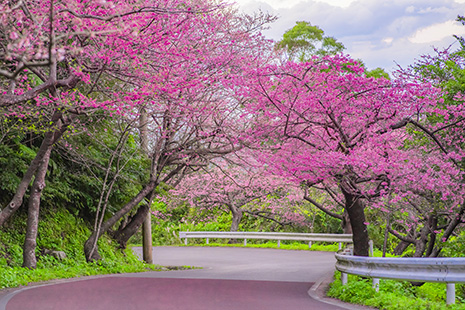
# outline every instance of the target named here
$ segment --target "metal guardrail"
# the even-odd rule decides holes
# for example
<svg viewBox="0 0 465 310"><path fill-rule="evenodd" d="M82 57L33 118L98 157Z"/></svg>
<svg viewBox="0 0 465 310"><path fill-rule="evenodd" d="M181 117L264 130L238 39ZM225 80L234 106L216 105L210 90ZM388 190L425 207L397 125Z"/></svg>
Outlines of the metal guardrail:
<svg viewBox="0 0 465 310"><path fill-rule="evenodd" d="M227 239L244 239L244 245L247 245L247 239L277 240L278 244L280 248L280 240L307 241L310 249L312 242L339 242L339 249L341 249L343 243L352 243L352 234L330 234L308 233L291 233L269 232L224 232L202 231L189 231L185 232L180 232L179 235L180 239L185 239L184 242L187 246L188 238L206 238L206 243L208 244L210 238Z"/></svg>
<svg viewBox="0 0 465 310"><path fill-rule="evenodd" d="M446 300L447 304L451 304L455 303L455 283L465 283L465 258L395 258L365 257L337 254L336 255L337 262L335 268L341 272L341 280L343 285L347 284L347 274L351 274L373 278L373 287L379 291L379 278L402 280L425 282L442 282L447 284L447 295Z"/></svg>

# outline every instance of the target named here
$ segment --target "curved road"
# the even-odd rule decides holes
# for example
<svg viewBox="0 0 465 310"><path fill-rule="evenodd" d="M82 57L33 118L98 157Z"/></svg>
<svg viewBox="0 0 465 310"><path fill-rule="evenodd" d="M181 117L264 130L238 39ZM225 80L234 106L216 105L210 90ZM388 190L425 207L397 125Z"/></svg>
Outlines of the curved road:
<svg viewBox="0 0 465 310"><path fill-rule="evenodd" d="M22 288L5 293L0 292L0 310L62 310L129 310L133 309L194 310L231 310L235 309L248 310L299 310L303 309L326 310L356 309L352 307L334 305L312 298L309 289L322 278L333 272L335 261L333 252L290 251L271 249L195 247L155 247L154 252L154 263L167 266L195 266L203 269L179 270L93 277L63 281L54 284L38 285ZM136 248L135 252L140 253L140 249Z"/></svg>

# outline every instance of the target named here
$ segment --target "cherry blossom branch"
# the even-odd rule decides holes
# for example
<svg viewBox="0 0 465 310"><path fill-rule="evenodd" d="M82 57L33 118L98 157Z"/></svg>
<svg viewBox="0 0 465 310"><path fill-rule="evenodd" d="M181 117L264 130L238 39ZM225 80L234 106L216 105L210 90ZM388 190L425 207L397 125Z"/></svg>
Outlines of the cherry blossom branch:
<svg viewBox="0 0 465 310"><path fill-rule="evenodd" d="M390 233L402 241L409 243L414 243L417 241L414 239L412 239L402 235L396 231L394 230L390 227L388 227L388 229L389 233Z"/></svg>
<svg viewBox="0 0 465 310"><path fill-rule="evenodd" d="M340 214L338 214L329 210L314 200L308 196L304 196L303 198L325 213L330 216L337 219L342 220L343 220L343 216Z"/></svg>
<svg viewBox="0 0 465 310"><path fill-rule="evenodd" d="M194 10L190 9L179 10L162 8L150 7L143 7L139 9L119 14L116 14L105 17L93 15L76 13L75 11L68 9L61 9L58 13L66 12L74 16L79 18L92 19L103 21L112 21L113 19L120 18L137 14L144 13L154 13L162 15L163 14L179 14L186 13L190 14L207 13L212 12L218 8L211 8L207 10Z"/></svg>
<svg viewBox="0 0 465 310"><path fill-rule="evenodd" d="M291 227L293 224L293 222L289 221L280 221L273 217L266 214L272 214L271 212L263 211L251 211L245 210L242 212L244 212L253 216L257 217L261 217L272 221L282 226L290 225Z"/></svg>

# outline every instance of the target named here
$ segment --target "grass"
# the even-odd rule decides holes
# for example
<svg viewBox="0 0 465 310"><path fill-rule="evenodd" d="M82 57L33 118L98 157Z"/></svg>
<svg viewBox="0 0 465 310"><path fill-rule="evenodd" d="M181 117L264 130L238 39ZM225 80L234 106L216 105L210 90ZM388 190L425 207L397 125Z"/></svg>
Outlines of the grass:
<svg viewBox="0 0 465 310"><path fill-rule="evenodd" d="M280 248L276 242L252 243L248 242L245 247L242 242L238 243L234 243L230 244L225 242L217 243L219 242L210 242L209 244L203 243L190 243L186 246L210 247L235 247L258 248L267 248L289 250L317 251L325 251L334 252L338 251L339 247L337 243L333 244L315 244L314 242L309 250L308 244L298 242L286 243L281 242ZM187 245L182 244L179 246L185 246Z"/></svg>
<svg viewBox="0 0 465 310"><path fill-rule="evenodd" d="M95 275L143 272L147 271L164 270L162 266L149 265L142 262L130 249L123 251L117 249L117 245L109 238L105 236L99 240L99 251L103 258L100 262L86 263L83 251L83 245L90 233L88 227L80 220L76 218L64 209L59 209L52 212L43 214L39 226L37 257L37 269L22 268L22 245L24 241L25 223L25 214L15 216L7 227L0 227L0 289L23 286L33 282L38 282L56 279L70 278ZM41 254L42 249L60 250L65 252L67 258L61 261L50 256Z"/></svg>
<svg viewBox="0 0 465 310"><path fill-rule="evenodd" d="M74 278L78 277L109 274L130 273L164 270L164 267L155 265L149 265L141 262L132 254L128 252L127 256L125 260L104 261L94 263L78 262L71 259L67 259L60 261L53 258L40 259L36 269L30 269L21 267L1 266L0 271L0 289L24 286L30 283L39 282L57 279Z"/></svg>
<svg viewBox="0 0 465 310"><path fill-rule="evenodd" d="M352 275L348 275L349 282L343 287L340 278L340 272L335 272L335 279L330 285L327 295L330 297L336 298L349 303L365 305L386 310L465 310L465 304L461 303L461 297L457 298L459 302L454 305L446 305L445 301L446 287L446 283L426 283L421 286L412 286L409 282L403 281L388 280L380 279L379 292L377 292L372 287L371 279L367 279ZM459 291L463 289L459 284L455 290ZM458 292L457 296L461 295Z"/></svg>

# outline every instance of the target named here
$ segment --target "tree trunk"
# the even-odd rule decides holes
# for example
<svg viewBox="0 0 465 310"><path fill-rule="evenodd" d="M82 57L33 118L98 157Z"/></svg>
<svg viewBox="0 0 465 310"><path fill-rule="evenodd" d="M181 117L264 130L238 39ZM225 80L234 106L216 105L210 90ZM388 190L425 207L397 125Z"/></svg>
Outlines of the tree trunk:
<svg viewBox="0 0 465 310"><path fill-rule="evenodd" d="M116 231L113 237L118 243L123 250L127 247L127 243L132 236L136 233L143 223L147 217L149 213L149 209L148 205L144 204L139 207L135 215L131 219L125 227L120 230Z"/></svg>
<svg viewBox="0 0 465 310"><path fill-rule="evenodd" d="M98 247L97 243L98 239L101 235L97 236L97 232L94 231L84 244L84 252L86 259L87 262L92 262L101 260L101 257L98 251Z"/></svg>
<svg viewBox="0 0 465 310"><path fill-rule="evenodd" d="M52 146L50 146L40 162L33 184L29 200L28 209L27 230L23 250L23 267L34 269L36 268L37 262L35 253L37 244L36 240L38 231L39 215L41 194L46 185L45 182L46 173L48 168L51 151Z"/></svg>
<svg viewBox="0 0 465 310"><path fill-rule="evenodd" d="M383 250L382 257L386 257L387 247L387 243L389 235L390 219L390 214L388 214L386 221L386 225L384 235L383 246Z"/></svg>
<svg viewBox="0 0 465 310"><path fill-rule="evenodd" d="M234 232L238 231L239 227L239 225L243 216L243 212L241 209L231 205L230 207L229 207L232 213L232 222L230 231Z"/></svg>
<svg viewBox="0 0 465 310"><path fill-rule="evenodd" d="M136 206L150 193L155 189L158 184L156 181L152 180L129 202L113 215L113 216L103 223L101 228L98 233L94 231L84 245L84 250L85 256L87 261L90 262L102 259L98 252L98 248L97 243L98 239L114 225L125 215L128 213Z"/></svg>
<svg viewBox="0 0 465 310"><path fill-rule="evenodd" d="M351 224L349 216L345 208L343 211L341 225L344 234L351 234L353 233Z"/></svg>
<svg viewBox="0 0 465 310"><path fill-rule="evenodd" d="M347 212L350 220L353 235L354 255L359 256L369 256L369 240L364 211L364 205L361 199L344 190L345 189L341 187L343 193L345 198L345 203Z"/></svg>
<svg viewBox="0 0 465 310"><path fill-rule="evenodd" d="M428 228L427 224L426 222L424 226L420 231L420 237L415 243L415 251L413 257L422 257L426 249L426 245L428 241L429 230L429 226Z"/></svg>
<svg viewBox="0 0 465 310"><path fill-rule="evenodd" d="M393 251L393 254L399 256L403 254L403 253L408 247L413 242L408 242L404 240L400 240L400 241L396 247ZM415 233L416 227L413 227L413 228L409 230L406 237L409 239L415 239Z"/></svg>
<svg viewBox="0 0 465 310"><path fill-rule="evenodd" d="M401 240L397 245L393 251L393 254L399 256L403 254L403 253L408 247L408 246L412 243Z"/></svg>
<svg viewBox="0 0 465 310"><path fill-rule="evenodd" d="M61 116L61 113L55 113L52 117L52 121L57 128L55 131L50 131L45 133L44 138L38 151L35 157L29 166L17 188L14 196L10 202L7 207L0 211L0 225L1 227L22 204L24 196L31 182L31 181L47 152L50 152L54 144L62 135L66 131L67 127L62 125L60 120Z"/></svg>
<svg viewBox="0 0 465 310"><path fill-rule="evenodd" d="M462 205L458 212L454 217L449 223L442 236L442 241L438 243L441 244L445 243L454 232L457 226L463 222L462 219L463 214L464 216L465 210L465 201L462 201ZM431 257L438 257L441 251L442 247L440 245L436 245L438 246L435 246L430 256Z"/></svg>
<svg viewBox="0 0 465 310"><path fill-rule="evenodd" d="M438 220L437 216L433 215L432 214L429 218L429 222L430 232L429 230L430 235L427 249L426 250L425 257L430 257L433 251L436 241L436 233Z"/></svg>
<svg viewBox="0 0 465 310"><path fill-rule="evenodd" d="M151 264L153 263L152 250L152 242L151 214L150 210L151 200L149 203L149 207L147 211L146 216L142 224L142 229L143 251L143 259L146 263ZM143 107L140 113L139 126L141 146L142 151L148 156L148 118L146 109ZM130 235L132 236L135 232Z"/></svg>

